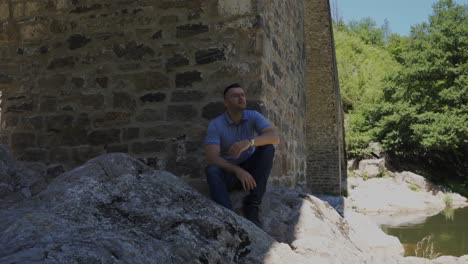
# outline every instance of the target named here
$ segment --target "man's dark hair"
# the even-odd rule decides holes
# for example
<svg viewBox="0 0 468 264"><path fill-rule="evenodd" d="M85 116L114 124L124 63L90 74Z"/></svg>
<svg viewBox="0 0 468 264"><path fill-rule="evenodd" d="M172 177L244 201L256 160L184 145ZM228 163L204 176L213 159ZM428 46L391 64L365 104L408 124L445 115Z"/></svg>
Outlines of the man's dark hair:
<svg viewBox="0 0 468 264"><path fill-rule="evenodd" d="M223 96L225 97L227 92L232 88L241 88L241 87L238 83L234 83L230 85L225 88L224 91Z"/></svg>

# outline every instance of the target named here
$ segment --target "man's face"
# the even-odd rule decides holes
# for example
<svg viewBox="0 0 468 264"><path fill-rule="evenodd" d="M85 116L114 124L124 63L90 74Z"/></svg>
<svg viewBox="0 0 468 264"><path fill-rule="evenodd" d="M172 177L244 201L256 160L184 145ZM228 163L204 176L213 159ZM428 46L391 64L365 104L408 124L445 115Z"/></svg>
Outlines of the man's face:
<svg viewBox="0 0 468 264"><path fill-rule="evenodd" d="M246 109L247 105L246 96L244 90L241 88L233 88L229 89L225 96L224 101L224 103L227 109L236 111L237 110L242 110Z"/></svg>

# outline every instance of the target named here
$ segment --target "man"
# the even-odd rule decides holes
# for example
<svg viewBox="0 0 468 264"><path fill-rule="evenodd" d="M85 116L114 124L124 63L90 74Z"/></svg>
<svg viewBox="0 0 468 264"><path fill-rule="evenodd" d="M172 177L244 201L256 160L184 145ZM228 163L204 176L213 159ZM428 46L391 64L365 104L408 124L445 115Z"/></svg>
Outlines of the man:
<svg viewBox="0 0 468 264"><path fill-rule="evenodd" d="M279 144L280 140L276 131L264 117L258 112L246 109L247 102L245 93L239 84L232 84L224 89L224 103L226 110L223 114L212 120L208 126L205 144L206 158L209 166L205 169L211 197L217 203L229 209L233 209L229 195L229 191L240 187L250 192L243 201L243 211L246 218L258 226L262 227L258 217L259 209L266 187L271 168L274 155L274 148L272 144Z"/></svg>

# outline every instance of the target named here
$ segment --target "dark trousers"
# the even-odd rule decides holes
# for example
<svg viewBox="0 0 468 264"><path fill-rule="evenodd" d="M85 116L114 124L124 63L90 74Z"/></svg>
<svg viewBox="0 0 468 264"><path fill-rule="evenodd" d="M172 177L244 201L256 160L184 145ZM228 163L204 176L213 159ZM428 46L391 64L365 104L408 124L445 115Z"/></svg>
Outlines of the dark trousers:
<svg viewBox="0 0 468 264"><path fill-rule="evenodd" d="M260 205L265 192L268 179L271 171L275 149L274 149L273 145L266 145L257 147L253 155L239 166L251 174L256 183L256 186L244 200L244 205ZM216 166L208 166L206 169L207 180L212 200L225 207L232 210L232 204L229 195L229 191L238 189L242 189L242 185L238 178L234 174Z"/></svg>

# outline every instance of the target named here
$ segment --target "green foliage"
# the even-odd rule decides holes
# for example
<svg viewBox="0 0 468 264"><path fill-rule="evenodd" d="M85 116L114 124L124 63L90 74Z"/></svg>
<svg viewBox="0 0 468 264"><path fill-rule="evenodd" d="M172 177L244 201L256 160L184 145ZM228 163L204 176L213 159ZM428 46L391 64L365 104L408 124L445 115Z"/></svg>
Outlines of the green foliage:
<svg viewBox="0 0 468 264"><path fill-rule="evenodd" d="M377 120L376 136L388 153L396 158L403 160L416 160L434 168L449 164L454 174L463 175L466 169L466 157L468 146L466 139L468 134L468 23L467 6L456 5L452 0L442 0L434 5L434 13L429 19L429 23L423 23L412 28L411 40L408 46L406 42L400 50L393 47L394 56L403 64L402 68L388 79L383 94L383 102L378 106L376 111L365 113L365 118Z"/></svg>
<svg viewBox="0 0 468 264"><path fill-rule="evenodd" d="M335 42L342 100L345 112L349 114L346 124L347 151L349 157L364 158L371 157L371 150L367 148L370 141L375 137L373 129L375 125L364 118L363 113L372 108L380 101L383 96L384 79L389 73L396 72L400 66L392 56L379 44L377 47L373 42L381 42L377 41L370 41L371 37L369 32L380 31L379 36L384 37L381 29L376 28L375 23L369 19L359 22L353 22L348 26L342 24L338 25L335 34Z"/></svg>
<svg viewBox="0 0 468 264"><path fill-rule="evenodd" d="M364 158L370 155L370 151L367 147L370 141L380 141L387 154L392 160L415 164L432 171L444 178L448 175L458 175L460 180L468 180L468 158L468 6L456 4L453 0L442 0L433 5L433 12L428 22L413 26L409 37L403 37L396 34L389 34L389 25L378 28L372 19L367 19L347 25L340 24L335 34L339 75L344 108L348 115L346 126L347 150L350 157Z"/></svg>

